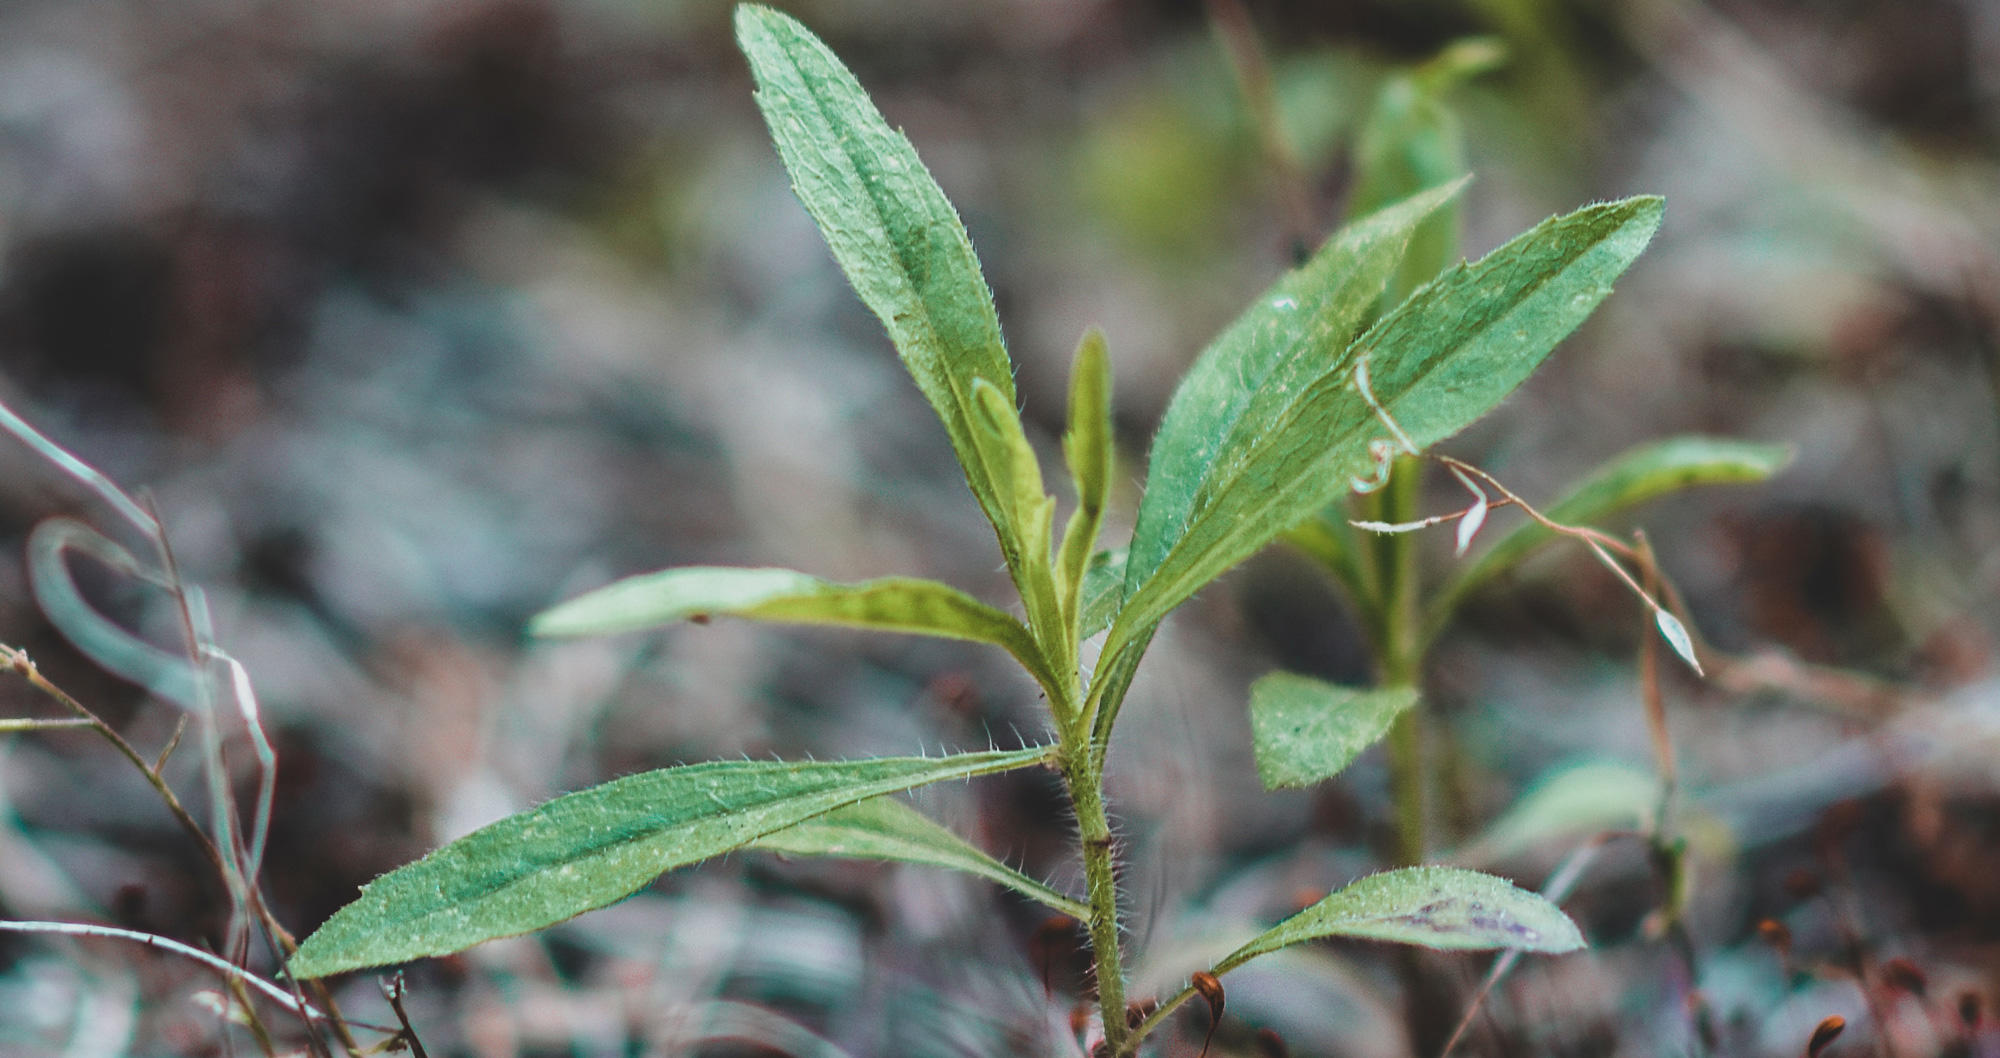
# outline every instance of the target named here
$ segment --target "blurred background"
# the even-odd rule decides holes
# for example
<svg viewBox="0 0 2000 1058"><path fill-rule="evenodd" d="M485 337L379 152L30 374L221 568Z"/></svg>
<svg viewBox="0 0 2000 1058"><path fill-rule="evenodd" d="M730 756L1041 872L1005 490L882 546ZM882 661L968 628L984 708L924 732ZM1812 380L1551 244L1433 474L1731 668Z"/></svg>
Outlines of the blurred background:
<svg viewBox="0 0 2000 1058"><path fill-rule="evenodd" d="M532 613L617 576L686 562L789 566L834 579L916 573L1012 604L996 550L931 415L796 202L758 116L724 3L663 0L13 0L0 6L0 399L112 479L153 497L186 580L206 588L219 641L252 675L279 763L265 882L275 912L301 937L369 879L497 816L629 771L715 757L844 757L1018 744L1043 734L1041 703L1007 660L967 645L729 623L558 645L525 639ZM1209 4L1123 0L825 0L784 5L824 37L913 141L962 214L997 294L1032 438L1053 456L1072 349L1087 325L1109 336L1124 487L1107 541L1129 529L1149 435L1182 369L1235 313L1344 216L1360 130L1383 84L1469 36L1499 43L1506 58L1449 91L1471 171L1463 247L1475 257L1550 214L1629 193L1665 194L1666 226L1603 309L1503 409L1445 447L1540 500L1632 444L1687 431L1791 444L1795 461L1770 482L1676 494L1608 527L1644 525L1703 634L1742 661L1724 681L1665 673L1691 867L1684 929L1660 930L1661 878L1639 843L1607 845L1569 901L1594 951L1524 964L1490 996L1458 1054L1798 1054L1822 1017L1845 1016L1852 1053L2000 1055L2000 688L1993 665L2000 538L2000 7L1987 0L1378 0L1248 3L1277 118L1256 122ZM408 1009L433 1055L1065 1055L1080 962L1035 909L982 883L918 868L742 855L671 875L637 897L549 932L410 967ZM1363 682L1368 654L1332 583L1294 554L1268 553L1203 594L1161 634L1125 715L1111 791L1126 837L1141 993L1166 987L1300 900L1384 863L1390 823L1378 754L1316 791L1264 794L1250 765L1245 688L1274 667ZM1496 839L1489 827L1528 793L1584 768L1583 802L1653 773L1635 658L1647 615L1586 553L1560 548L1471 600L1426 673L1437 775L1435 841L1536 888L1584 836L1556 805ZM204 862L129 765L81 732L0 739L0 915L106 921L210 945L230 907ZM202 998L215 978L143 949L0 936L0 1055L256 1053ZM1212 1053L1255 1054L1268 1028L1300 1055L1434 1056L1487 964L1467 956L1423 962L1437 996L1408 996L1385 948L1343 944L1237 973ZM31 526L61 513L116 527L75 483L11 440L0 446L0 635L150 754L169 740L179 714L77 655L35 607L21 556ZM1031 873L1077 886L1061 792L1039 773L929 790L917 803ZM82 589L103 612L171 644L172 612L155 593L77 562ZM366 974L342 992L357 1019L391 1020ZM1197 1011L1162 1038L1160 1054L1195 1054L1206 1023ZM0 715L55 715L15 680ZM1443 529L1422 541L1438 577L1454 561ZM189 753L166 776L200 788Z"/></svg>

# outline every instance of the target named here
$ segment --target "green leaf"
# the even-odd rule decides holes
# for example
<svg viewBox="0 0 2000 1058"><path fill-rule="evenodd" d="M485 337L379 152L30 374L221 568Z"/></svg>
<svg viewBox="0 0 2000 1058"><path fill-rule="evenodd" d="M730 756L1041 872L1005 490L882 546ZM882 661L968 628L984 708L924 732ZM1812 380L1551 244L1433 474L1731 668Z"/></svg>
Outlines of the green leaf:
<svg viewBox="0 0 2000 1058"><path fill-rule="evenodd" d="M746 3L735 10L736 33L758 87L755 96L801 202L815 220L854 290L884 325L909 372L942 421L977 500L994 525L1011 571L1023 572L1021 546L1033 527L1033 512L1016 506L1016 487L998 461L1022 430L1015 413L1013 376L991 296L962 223L905 136L888 125L851 73L817 37L795 20L770 9ZM1001 429L1009 438L996 450L975 436L974 381L997 388L1009 410Z"/></svg>
<svg viewBox="0 0 2000 1058"><path fill-rule="evenodd" d="M1609 293L1611 282L1640 252L1660 221L1662 200L1648 197L1592 206L1545 222L1472 265L1461 265L1421 290L1362 335L1336 365L1299 385L1260 385L1248 411L1238 417L1194 494L1187 497L1185 530L1173 535L1172 551L1129 597L1112 634L1149 623L1324 504L1374 465L1369 443L1397 432L1418 450L1442 440L1489 412ZM1376 402L1398 425L1394 432L1359 393L1357 369L1365 363ZM1140 544L1158 537L1135 534L1134 563Z"/></svg>
<svg viewBox="0 0 2000 1058"><path fill-rule="evenodd" d="M1078 614L1078 601L1096 541L1102 526L1114 458L1111 412L1110 370L1104 336L1094 328L1086 333L1076 352L1072 369L1067 425L1061 446L1077 495L1077 508L1065 529L1059 552L1059 583L1064 594L1065 613Z"/></svg>
<svg viewBox="0 0 2000 1058"><path fill-rule="evenodd" d="M1660 778L1651 771L1622 762L1590 761L1562 767L1543 776L1474 842L1463 855L1482 863L1513 856L1545 840L1620 828L1638 828L1650 817L1662 794Z"/></svg>
<svg viewBox="0 0 2000 1058"><path fill-rule="evenodd" d="M975 436L996 472L1004 503L1019 534L1010 566L1032 629L1046 638L1064 627L1064 619L1049 553L1056 500L1045 493L1036 454L1022 433L1012 398L981 378L972 382ZM1066 659L1057 657L1056 668L1066 667Z"/></svg>
<svg viewBox="0 0 2000 1058"><path fill-rule="evenodd" d="M1417 703L1419 695L1415 687L1360 689L1340 686L1292 673L1276 672L1259 679L1251 688L1250 711L1253 745L1260 778L1267 789L1308 786L1340 773L1363 751L1383 738L1396 718Z"/></svg>
<svg viewBox="0 0 2000 1058"><path fill-rule="evenodd" d="M1612 283L1641 253L1661 222L1665 202L1654 195L1592 205L1542 223L1473 264L1461 264L1417 292L1355 342L1356 357L1368 359L1372 387L1380 403L1420 451L1452 435L1486 414L1528 377L1553 348L1587 318L1612 290Z"/></svg>
<svg viewBox="0 0 2000 1058"><path fill-rule="evenodd" d="M307 939L287 965L294 977L309 978L455 952L483 941L537 930L623 899L663 872L728 852L787 827L865 799L932 783L1031 766L1048 760L1048 748L930 758L889 758L848 762L718 761L641 773L557 798L535 809L496 822L375 880Z"/></svg>
<svg viewBox="0 0 2000 1058"><path fill-rule="evenodd" d="M945 584L916 578L884 578L852 584L836 584L783 568L678 567L631 577L572 599L538 615L530 624L530 633L543 636L577 636L615 633L655 627L681 620L724 615L767 621L856 627L993 643L1008 650L1039 678L1046 676L1039 651L1020 621Z"/></svg>
<svg viewBox="0 0 2000 1058"><path fill-rule="evenodd" d="M1345 477L1287 481L1290 492L1273 480L1240 481L1237 473L1246 462L1256 466L1278 440L1271 432L1307 412L1326 418L1323 408L1299 409L1295 402L1325 388L1320 404L1358 403L1346 391L1346 346L1379 296L1415 225L1458 191L1462 184L1426 193L1342 228L1308 264L1286 275L1219 336L1188 371L1171 400L1153 443L1144 494L1138 511L1127 571L1127 609L1118 622L1129 640L1202 586L1345 489ZM1340 440L1329 436L1313 457Z"/></svg>
<svg viewBox="0 0 2000 1058"><path fill-rule="evenodd" d="M1110 626L1122 603L1128 551L1122 548L1096 552L1085 571L1079 602L1079 639L1087 639Z"/></svg>
<svg viewBox="0 0 2000 1058"><path fill-rule="evenodd" d="M1220 961L1214 969L1219 975L1261 955L1308 940L1339 936L1398 942L1439 949L1462 950L1516 949L1552 953L1576 950L1585 944L1574 923L1550 901L1494 876L1459 868L1415 867L1374 874L1358 880L1280 923Z"/></svg>
<svg viewBox="0 0 2000 1058"><path fill-rule="evenodd" d="M786 855L884 860L959 870L996 882L1055 910L1082 920L1089 918L1089 907L1011 868L894 797L881 797L844 807L758 839L748 847Z"/></svg>
<svg viewBox="0 0 2000 1058"><path fill-rule="evenodd" d="M1637 446L1611 459L1542 512L1557 523L1588 524L1665 494L1699 485L1761 482L1779 471L1793 458L1791 447L1700 436L1681 436ZM1468 593L1512 568L1542 546L1554 541L1558 535L1530 520L1513 530L1463 569L1437 597L1431 608L1433 622L1442 623Z"/></svg>

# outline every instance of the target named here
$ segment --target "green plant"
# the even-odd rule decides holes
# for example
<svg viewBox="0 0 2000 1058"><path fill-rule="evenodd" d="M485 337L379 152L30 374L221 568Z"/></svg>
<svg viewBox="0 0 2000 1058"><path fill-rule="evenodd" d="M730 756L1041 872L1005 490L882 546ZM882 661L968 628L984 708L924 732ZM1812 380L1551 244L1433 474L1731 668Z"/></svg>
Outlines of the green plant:
<svg viewBox="0 0 2000 1058"><path fill-rule="evenodd" d="M1108 354L1099 334L1086 334L1075 355L1063 451L1076 499L1062 534L1018 414L1011 367L990 295L962 225L906 139L886 123L832 52L791 18L745 5L735 23L758 84L757 98L797 191L862 300L875 312L944 427L1020 595L1020 617L937 582L902 577L839 585L786 569L679 568L622 581L544 612L533 631L550 636L606 634L716 616L877 629L990 643L1011 653L1046 694L1052 742L1016 750L843 762L716 761L638 774L565 796L476 832L375 881L303 943L288 968L299 979L453 952L485 940L539 929L630 895L663 871L745 847L913 861L970 870L1083 920L1091 943L1104 1052L1128 1056L1179 1005L1199 994L1220 1006L1218 976L1284 946L1327 936L1367 937L1445 948L1559 952L1582 946L1577 928L1551 902L1496 878L1461 869L1412 867L1365 877L1251 939L1151 1011L1128 1017L1115 851L1102 785L1111 734L1139 663L1161 621L1203 587L1344 495L1486 414L1597 306L1658 227L1663 203L1650 196L1594 205L1540 224L1476 263L1459 266L1381 311L1414 234L1456 198L1462 179L1412 194L1353 221L1256 301L1200 357L1173 397L1154 440L1133 536L1125 548L1098 549L1113 462ZM1075 899L1025 877L884 795L944 780L1033 767L1058 771L1075 811L1087 893ZM1329 735L1309 723L1260 731L1259 746L1318 755L1315 774L1337 772L1406 702L1374 700L1357 728ZM1083 666L1085 640L1104 635L1096 664Z"/></svg>
<svg viewBox="0 0 2000 1058"><path fill-rule="evenodd" d="M1614 458L1571 487L1545 514L1533 508L1486 472L1447 457L1418 458L1419 447L1384 416L1397 444L1378 469L1388 475L1323 508L1284 533L1286 540L1315 561L1339 585L1367 633L1377 685L1372 688L1343 687L1289 673L1273 673L1252 687L1250 716L1260 776L1268 788L1309 785L1334 775L1365 747L1388 737L1400 861L1416 864L1427 855L1427 822L1419 692L1427 655L1464 600L1544 546L1563 537L1579 540L1650 608L1662 636L1691 667L1701 668L1686 622L1620 564L1629 562L1649 583L1660 578L1642 539L1631 544L1582 526L1672 491L1697 485L1763 480L1791 458L1787 447L1689 435L1641 445ZM1495 40L1475 39L1455 43L1427 62L1386 77L1357 140L1355 210L1363 213L1464 177L1462 136L1449 97L1459 84L1501 62L1505 53ZM1460 251L1456 207L1447 203L1420 224L1382 298L1386 308L1422 284L1481 283L1478 273L1497 257L1452 274L1443 274ZM1452 520L1457 522L1457 552L1462 556L1497 504L1519 505L1530 518L1426 593L1406 533ZM1468 508L1422 519L1416 510L1426 463L1441 463L1474 498ZM1663 781L1671 787L1672 767L1653 681L1647 681ZM1651 641L1645 667L1652 673Z"/></svg>

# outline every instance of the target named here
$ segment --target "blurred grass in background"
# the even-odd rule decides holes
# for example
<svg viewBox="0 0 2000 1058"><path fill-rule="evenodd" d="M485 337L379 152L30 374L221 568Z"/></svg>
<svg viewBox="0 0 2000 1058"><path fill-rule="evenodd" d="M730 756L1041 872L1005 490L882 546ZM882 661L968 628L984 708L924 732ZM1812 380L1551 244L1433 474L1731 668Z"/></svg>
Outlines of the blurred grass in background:
<svg viewBox="0 0 2000 1058"><path fill-rule="evenodd" d="M0 9L0 383L5 401L118 480L153 491L189 579L209 588L224 642L255 677L282 763L267 881L281 916L303 932L379 872L504 812L636 767L730 755L904 753L1034 725L1033 690L969 646L728 625L556 647L522 641L528 614L616 575L687 562L786 565L841 579L909 570L1005 597L993 547L934 424L792 197L756 115L723 4L611 0L12 2ZM1467 1046L1518 1053L1687 1053L1681 989L1703 988L1731 1053L1796 1053L1820 1016L1882 1021L1904 1055L1948 1052L1951 1020L1828 975L1794 977L1755 935L1761 918L1787 921L1801 962L1840 962L1849 944L1923 965L1937 1005L2000 997L2000 689L1993 663L2000 525L2000 12L1984 0L1816 3L1775 0L1380 0L1250 5L1315 239L1349 201L1355 138L1384 81L1471 35L1497 39L1508 60L1452 92L1476 182L1463 212L1472 251L1582 200L1657 191L1671 204L1662 237L1605 308L1501 413L1450 446L1536 499L1637 440L1690 430L1793 443L1799 460L1769 486L1682 496L1644 513L1653 540L1715 643L1762 659L1742 686L1669 681L1692 817L1706 821L1691 919L1703 979L1680 982L1640 920L1656 898L1643 862L1599 867L1572 905L1599 949L1515 974ZM1054 452L1069 350L1090 323L1109 334L1126 462L1136 467L1174 378L1238 305L1290 262L1285 193L1202 5L1075 0L826 2L792 5L852 66L959 205L995 287L1031 429ZM412 1007L435 1053L1002 1054L1057 1048L1071 968L1032 949L1033 911L979 885L910 869L744 857L668 877L641 897L553 932L414 968ZM1281 553L1258 560L1169 628L1133 700L1128 759L1161 763L1114 776L1150 941L1192 947L1371 865L1388 832L1379 767L1312 794L1264 795L1252 780L1242 706L1247 681L1274 666L1351 679L1365 656L1328 588ZM1440 832L1467 840L1558 764L1649 760L1631 657L1645 626L1608 574L1570 553L1484 595L1440 650L1431 683L1457 744ZM0 741L0 914L109 920L198 943L228 909L142 785L90 740L59 735ZM98 1053L210 1053L221 1030L187 995L213 982L141 953L0 939L0 1055L53 1053L83 1024L124 1025ZM1231 1015L1279 1030L1298 1054L1403 1055L1411 1045L1376 952L1342 948L1231 984ZM1055 791L1028 778L934 792L926 806L1038 874L1072 878ZM18 560L0 562L0 635L147 746L163 743L174 718L75 656L34 611ZM29 526L82 500L22 450L0 449L0 554L18 556ZM168 640L167 614L105 581L99 604ZM1565 846L1545 843L1502 862L1536 885ZM1783 880L1804 870L1830 894L1803 900ZM17 686L0 714L34 708Z"/></svg>

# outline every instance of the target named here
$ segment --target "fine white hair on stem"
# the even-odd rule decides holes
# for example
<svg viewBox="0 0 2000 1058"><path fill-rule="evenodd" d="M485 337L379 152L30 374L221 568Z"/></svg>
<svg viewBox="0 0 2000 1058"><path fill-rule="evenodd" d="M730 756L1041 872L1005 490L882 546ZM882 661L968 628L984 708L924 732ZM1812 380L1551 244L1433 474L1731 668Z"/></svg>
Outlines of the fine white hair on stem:
<svg viewBox="0 0 2000 1058"><path fill-rule="evenodd" d="M329 1020L326 1015L311 1005L295 998L282 987L210 953L171 939L148 933L87 923L0 920L0 931L21 933L95 937L127 940L163 950L199 962L260 992L273 1002L296 1014L315 1020Z"/></svg>

